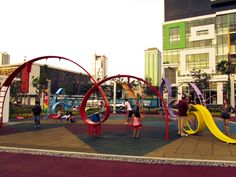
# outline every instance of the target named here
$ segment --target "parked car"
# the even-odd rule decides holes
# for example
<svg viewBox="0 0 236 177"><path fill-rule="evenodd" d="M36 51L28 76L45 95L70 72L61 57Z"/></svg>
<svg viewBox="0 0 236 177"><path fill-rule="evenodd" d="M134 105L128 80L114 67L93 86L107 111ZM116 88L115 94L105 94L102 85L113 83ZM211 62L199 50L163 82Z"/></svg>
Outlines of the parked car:
<svg viewBox="0 0 236 177"><path fill-rule="evenodd" d="M125 108L124 102L122 101L116 101L116 110L124 110ZM113 101L110 102L110 107L113 108Z"/></svg>

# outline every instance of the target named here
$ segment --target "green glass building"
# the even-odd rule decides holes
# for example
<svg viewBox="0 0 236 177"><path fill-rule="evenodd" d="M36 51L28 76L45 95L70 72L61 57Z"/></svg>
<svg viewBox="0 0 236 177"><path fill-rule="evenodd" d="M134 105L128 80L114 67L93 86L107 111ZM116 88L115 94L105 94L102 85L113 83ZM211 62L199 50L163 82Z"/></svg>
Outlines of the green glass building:
<svg viewBox="0 0 236 177"><path fill-rule="evenodd" d="M150 48L146 50L145 51L145 67L144 72L145 70L144 76L145 80L149 82L154 86L159 86L161 82L162 73L162 69L161 52L156 48Z"/></svg>
<svg viewBox="0 0 236 177"><path fill-rule="evenodd" d="M228 60L228 55L229 51L232 59L233 73L235 73L236 53L236 2L231 0L197 0L165 0L165 22L163 25L163 64L164 76L170 79L173 86L178 87L179 97L187 90L188 83L194 79L190 76L192 69L200 69L201 71L211 75L213 77L210 81L210 88L202 91L206 99L214 95L218 95L210 100L210 103L221 104L223 103L224 87L227 81L227 75L221 75L216 69L216 65L222 60Z"/></svg>

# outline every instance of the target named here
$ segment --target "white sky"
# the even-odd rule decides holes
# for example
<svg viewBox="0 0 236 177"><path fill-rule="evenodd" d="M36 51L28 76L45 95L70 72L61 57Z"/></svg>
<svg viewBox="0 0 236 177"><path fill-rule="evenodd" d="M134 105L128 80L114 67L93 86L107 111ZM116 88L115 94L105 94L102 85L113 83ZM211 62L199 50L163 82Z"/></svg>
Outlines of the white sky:
<svg viewBox="0 0 236 177"><path fill-rule="evenodd" d="M11 63L15 63L23 60L25 55L29 59L45 55L57 55L73 59L90 72L92 67L91 59L95 52L99 55L104 53L108 58L108 75L121 74L128 74L143 77L144 69L144 49L155 47L162 51L162 24L164 20L164 0L0 0L0 20L1 24L0 31L0 52L8 52L11 57Z"/></svg>

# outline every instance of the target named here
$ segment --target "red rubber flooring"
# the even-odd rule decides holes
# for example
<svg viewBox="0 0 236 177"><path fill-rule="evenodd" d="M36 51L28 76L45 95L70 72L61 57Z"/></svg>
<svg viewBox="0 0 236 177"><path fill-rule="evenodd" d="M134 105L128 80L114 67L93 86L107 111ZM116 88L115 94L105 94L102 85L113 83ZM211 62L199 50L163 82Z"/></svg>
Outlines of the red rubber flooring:
<svg viewBox="0 0 236 177"><path fill-rule="evenodd" d="M225 176L230 177L235 177L236 172L236 168L224 167L189 166L177 165L144 164L124 162L111 161L89 160L67 158L44 156L31 155L25 154L20 154L0 152L0 177L43 177L41 176L49 177L171 177L175 176L188 177L212 177L210 176L219 177Z"/></svg>

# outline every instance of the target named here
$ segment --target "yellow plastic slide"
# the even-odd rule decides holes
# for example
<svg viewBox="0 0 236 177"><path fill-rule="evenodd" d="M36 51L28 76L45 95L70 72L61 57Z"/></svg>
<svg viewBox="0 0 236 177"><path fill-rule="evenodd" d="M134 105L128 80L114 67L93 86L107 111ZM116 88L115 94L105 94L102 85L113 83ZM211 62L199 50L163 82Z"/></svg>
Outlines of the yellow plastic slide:
<svg viewBox="0 0 236 177"><path fill-rule="evenodd" d="M184 129L184 131L189 134L193 134L191 135L196 134L202 132L204 129L205 131L206 125L206 124L202 115L201 112L197 111L189 111L187 115L188 119L188 120L190 120L185 123L186 128L185 126ZM196 118L198 123L197 125L198 126L193 129L192 128L190 124L189 123L189 121L190 121L193 120L195 119L196 122Z"/></svg>
<svg viewBox="0 0 236 177"><path fill-rule="evenodd" d="M236 139L233 139L229 137L222 132L221 131L217 126L215 123L213 118L211 114L207 108L201 105L193 105L194 108L200 113L204 120L208 128L214 136L223 141L227 143L236 143Z"/></svg>

